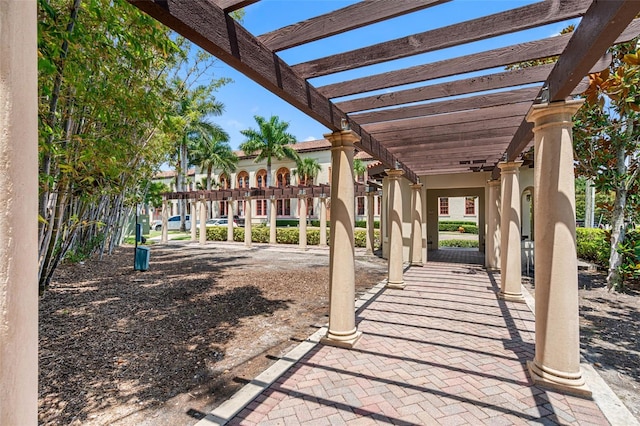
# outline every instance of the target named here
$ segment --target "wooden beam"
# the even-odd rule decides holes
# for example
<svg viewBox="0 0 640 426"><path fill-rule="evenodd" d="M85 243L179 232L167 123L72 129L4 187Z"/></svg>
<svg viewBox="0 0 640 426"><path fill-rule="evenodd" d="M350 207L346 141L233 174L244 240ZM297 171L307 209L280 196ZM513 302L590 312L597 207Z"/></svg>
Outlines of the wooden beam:
<svg viewBox="0 0 640 426"><path fill-rule="evenodd" d="M468 132L462 131L456 133L446 134L428 134L421 137L415 134L404 135L404 137L392 137L392 135L385 135L385 146L390 150L397 146L414 146L419 140L421 144L442 143L460 143L464 144L467 141L476 139L481 140L508 137L510 140L518 128L515 124L514 126L484 129L477 129ZM474 144L468 144L471 148Z"/></svg>
<svg viewBox="0 0 640 426"><path fill-rule="evenodd" d="M237 10L258 2L260 0L212 0L218 7L227 13L230 13Z"/></svg>
<svg viewBox="0 0 640 426"><path fill-rule="evenodd" d="M371 65L446 48L511 33L582 16L589 4L584 0L557 0L555 1L545 1L460 23L389 41L299 64L293 66L293 70L304 78L311 78Z"/></svg>
<svg viewBox="0 0 640 426"><path fill-rule="evenodd" d="M483 152L487 150L499 150L502 154L510 139L510 135L496 138L487 138L475 140L468 140L463 142L428 142L417 145L402 145L389 147L389 150L399 157L403 157L408 154L415 155L417 159L423 155L451 153L453 154L460 153L465 153L469 156L473 156L478 152Z"/></svg>
<svg viewBox="0 0 640 426"><path fill-rule="evenodd" d="M403 129L375 134L374 135L384 141L385 146L389 147L394 145L398 140L411 141L414 143L417 141L435 138L442 138L447 137L452 138L462 134L465 139L469 138L470 134L478 132L493 131L495 136L504 136L506 132L511 132L511 136L517 129L521 119L520 117L508 117L491 120L478 121L464 124L458 124L442 125L419 129Z"/></svg>
<svg viewBox="0 0 640 426"><path fill-rule="evenodd" d="M456 128L464 128L472 123L494 121L503 118L512 118L516 117L518 122L530 109L532 102L528 101L507 105L494 106L466 111L415 118L370 124L362 126L373 135L402 130L416 131L420 129L450 126Z"/></svg>
<svg viewBox="0 0 640 426"><path fill-rule="evenodd" d="M258 41L262 43L268 48L275 52L279 51L348 31L432 6L450 1L451 0L364 0L350 6L291 25L265 34L258 37Z"/></svg>
<svg viewBox="0 0 640 426"><path fill-rule="evenodd" d="M564 52L556 63L548 79L549 98L552 102L563 100L568 97L580 81L606 52L608 48L618 41L620 34L625 38L637 36L640 28L632 26L629 33L627 28L640 12L640 1L634 0L609 0L607 1L593 1L585 16L574 32ZM623 36L626 31L628 36Z"/></svg>
<svg viewBox="0 0 640 426"><path fill-rule="evenodd" d="M440 61L350 80L319 87L319 92L328 98L335 98L397 86L425 81L471 72L556 56L562 53L571 36L570 33L540 40L514 45Z"/></svg>
<svg viewBox="0 0 640 426"><path fill-rule="evenodd" d="M583 18L580 24L572 34L572 40L567 46L567 50L556 63L545 84L548 88L548 100L553 101L564 100L575 87L577 77L582 77L593 69L611 45L630 41L640 34L640 19L632 20L640 11L640 1L628 0L613 0L609 1L594 1ZM528 122L524 119L506 150L507 160L514 161L530 143L533 138L533 124ZM493 177L497 179L500 170L494 170Z"/></svg>
<svg viewBox="0 0 640 426"><path fill-rule="evenodd" d="M543 65L491 74L415 88L377 95L369 96L336 103L337 107L348 113L429 100L480 92L535 83L545 82L554 65L549 63Z"/></svg>
<svg viewBox="0 0 640 426"><path fill-rule="evenodd" d="M209 0L127 0L132 4L209 52L333 131L341 131L343 121L348 121L346 114L335 106L314 87L295 74L287 64L261 43L237 22ZM395 164L396 158L373 137L363 130L354 121L352 128L362 138L358 147L391 166ZM415 183L416 176L408 167L405 171L405 177Z"/></svg>
<svg viewBox="0 0 640 426"><path fill-rule="evenodd" d="M540 87L531 87L510 91L486 94L446 101L436 102L399 108L389 109L351 115L349 116L362 125L371 123L375 123L412 118L437 114L442 114L495 106L499 106L524 102L532 103L539 93Z"/></svg>

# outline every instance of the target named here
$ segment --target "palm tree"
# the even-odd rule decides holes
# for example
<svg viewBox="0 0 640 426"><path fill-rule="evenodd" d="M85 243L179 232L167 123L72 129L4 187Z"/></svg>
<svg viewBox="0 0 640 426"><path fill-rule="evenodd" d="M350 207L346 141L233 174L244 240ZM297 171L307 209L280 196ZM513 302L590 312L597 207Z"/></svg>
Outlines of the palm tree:
<svg viewBox="0 0 640 426"><path fill-rule="evenodd" d="M238 159L237 155L233 151L228 143L229 139L229 135L220 126L213 124L211 132L206 133L191 141L190 151L191 163L200 167L202 170L206 170L206 190L212 190L212 173L214 168L220 169L224 172L228 174L235 172Z"/></svg>
<svg viewBox="0 0 640 426"><path fill-rule="evenodd" d="M299 181L303 181L305 185L308 185L310 180L314 181L321 169L321 167L317 160L312 158L305 158L298 161L297 166L297 170L294 170L293 173L298 175Z"/></svg>
<svg viewBox="0 0 640 426"><path fill-rule="evenodd" d="M191 163L198 166L203 170L206 170L205 189L212 190L212 173L214 168L221 169L222 172L228 175L236 170L238 159L237 155L233 151L228 143L229 135L219 126L214 124L211 129L212 131L204 134L197 139L193 140L190 149ZM208 214L212 215L211 201L208 201Z"/></svg>
<svg viewBox="0 0 640 426"><path fill-rule="evenodd" d="M177 176L176 181L176 190L184 192L189 158L188 151L190 142L203 137L207 134L215 133L216 126L205 119L209 115L221 115L224 109L224 105L216 100L212 93L216 87L212 85L200 85L193 89L186 88L183 81L177 79L173 82L174 88L179 95L174 108L174 114L168 118L169 125L177 135L177 143L175 155ZM185 231L186 200L180 200L178 205L181 218L181 231Z"/></svg>
<svg viewBox="0 0 640 426"><path fill-rule="evenodd" d="M363 161L359 159L354 159L353 162L353 168L355 176L355 180L357 181L360 175L364 176L365 172L366 172L367 168Z"/></svg>
<svg viewBox="0 0 640 426"><path fill-rule="evenodd" d="M281 121L277 116L271 116L268 122L264 117L258 116L253 116L258 125L258 129L251 129L241 130L240 133L246 137L246 141L241 144L240 148L246 154L250 155L258 152L256 163L266 160L266 172L267 170L266 183L267 187L271 186L271 180L272 172L271 167L273 158L280 160L286 157L297 162L299 161L299 157L297 153L290 145L295 144L296 140L294 136L287 132L290 123ZM267 221L270 217L270 208L267 208Z"/></svg>

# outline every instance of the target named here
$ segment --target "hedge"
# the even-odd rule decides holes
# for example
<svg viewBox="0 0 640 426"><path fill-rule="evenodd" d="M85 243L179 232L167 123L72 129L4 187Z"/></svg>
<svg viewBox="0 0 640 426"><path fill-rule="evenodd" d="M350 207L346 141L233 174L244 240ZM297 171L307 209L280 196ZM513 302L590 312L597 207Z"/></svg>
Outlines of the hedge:
<svg viewBox="0 0 640 426"><path fill-rule="evenodd" d="M295 227L289 228L280 228L276 229L276 242L280 244L298 244L299 240L299 228ZM268 243L270 234L268 226L254 226L252 229L252 242L261 243ZM227 227L209 227L207 230L207 240L216 241L227 241ZM320 237L320 231L317 229L307 229L307 245L319 245ZM354 237L356 247L366 247L366 230L355 230ZM245 228L234 228L234 241L239 242L244 242L244 234ZM380 247L380 234L378 230L374 230L374 247ZM327 230L327 243L329 240L329 230Z"/></svg>
<svg viewBox="0 0 640 426"><path fill-rule="evenodd" d="M608 267L610 251L610 244L606 231L598 228L580 228L576 228L577 252L577 256L582 259L593 262L604 267Z"/></svg>
<svg viewBox="0 0 640 426"><path fill-rule="evenodd" d="M478 227L475 222L463 221L440 221L438 227L439 231L448 231L453 232L457 231L462 227L465 233L478 234Z"/></svg>
<svg viewBox="0 0 640 426"><path fill-rule="evenodd" d="M439 246L442 247L447 247L468 248L479 248L478 241L470 240L441 240L443 241L439 241Z"/></svg>

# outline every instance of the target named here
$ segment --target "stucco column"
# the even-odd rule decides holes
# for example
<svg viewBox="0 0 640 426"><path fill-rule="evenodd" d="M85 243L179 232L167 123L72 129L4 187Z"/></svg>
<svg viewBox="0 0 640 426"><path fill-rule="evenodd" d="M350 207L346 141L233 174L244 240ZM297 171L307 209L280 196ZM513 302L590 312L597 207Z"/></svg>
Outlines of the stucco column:
<svg viewBox="0 0 640 426"><path fill-rule="evenodd" d="M502 162L498 164L501 170L501 225L500 256L501 288L499 297L505 300L524 303L521 281L521 243L520 220L520 198L519 171L522 161Z"/></svg>
<svg viewBox="0 0 640 426"><path fill-rule="evenodd" d="M320 199L320 238L319 245L323 247L327 246L326 230L327 210L327 200L326 196L321 196Z"/></svg>
<svg viewBox="0 0 640 426"><path fill-rule="evenodd" d="M380 223L382 254L383 259L389 259L389 235L390 225L389 221L390 203L389 195L390 191L389 186L389 177L383 179L383 187L381 196L382 200L381 202Z"/></svg>
<svg viewBox="0 0 640 426"><path fill-rule="evenodd" d="M204 245L206 242L206 223L208 215L208 207L212 203L205 201L204 198L199 201L200 208L199 213L200 213L199 236L199 244Z"/></svg>
<svg viewBox="0 0 640 426"><path fill-rule="evenodd" d="M536 156L534 173L535 245L535 359L527 364L534 383L586 396L591 394L585 383L580 367L578 289L575 220L575 202L572 139L572 115L582 106L583 100L535 105L527 118L534 126Z"/></svg>
<svg viewBox="0 0 640 426"><path fill-rule="evenodd" d="M325 135L332 145L332 156L330 237L329 324L327 335L320 341L325 344L349 348L353 347L362 334L357 331L355 323L355 266L354 243L354 178L353 167L354 143L360 139L353 131L343 131Z"/></svg>
<svg viewBox="0 0 640 426"><path fill-rule="evenodd" d="M196 200L190 200L190 215L191 221L190 219L191 224L190 231L190 241L196 242L197 238L197 232L196 234L197 229L196 222L197 222L196 218L198 217L197 214L196 204L197 204Z"/></svg>
<svg viewBox="0 0 640 426"><path fill-rule="evenodd" d="M252 246L252 201L251 197L245 197L245 205L244 209L245 217L244 236L244 240L245 246L250 247Z"/></svg>
<svg viewBox="0 0 640 426"><path fill-rule="evenodd" d="M389 213L390 231L389 240L388 278L386 287L396 289L404 289L405 285L403 277L403 247L402 224L402 192L400 186L400 179L404 172L400 169L391 169L386 172L389 177Z"/></svg>
<svg viewBox="0 0 640 426"><path fill-rule="evenodd" d="M0 259L0 425L37 425L38 379L38 217L38 123L37 58L37 14L36 1L2 1L0 8L0 156Z"/></svg>
<svg viewBox="0 0 640 426"><path fill-rule="evenodd" d="M299 204L299 248L303 250L307 249L307 194L301 194L298 196Z"/></svg>
<svg viewBox="0 0 640 426"><path fill-rule="evenodd" d="M486 247L485 255L486 269L495 271L500 269L500 244L501 240L500 229L500 180L488 180L489 195L487 224Z"/></svg>
<svg viewBox="0 0 640 426"><path fill-rule="evenodd" d="M228 218L227 241L229 242L233 242L234 240L233 224L234 220L234 203L233 199L229 197L228 199L227 206L227 220Z"/></svg>
<svg viewBox="0 0 640 426"><path fill-rule="evenodd" d="M277 228L277 205L276 198L272 196L270 199L269 205L270 213L269 217L270 223L270 244L276 244L277 242L276 236Z"/></svg>
<svg viewBox="0 0 640 426"><path fill-rule="evenodd" d="M411 250L411 266L423 266L423 258L422 217L423 213L422 198L422 191L423 185L418 183L411 186L412 192L412 230L411 239L412 243Z"/></svg>
<svg viewBox="0 0 640 426"><path fill-rule="evenodd" d="M367 209L366 232L366 255L373 255L374 247L374 198L375 192L367 192Z"/></svg>
<svg viewBox="0 0 640 426"><path fill-rule="evenodd" d="M168 221L169 211L168 200L165 198L163 198L162 209L162 217L161 238L161 242L163 243L167 243L168 241Z"/></svg>

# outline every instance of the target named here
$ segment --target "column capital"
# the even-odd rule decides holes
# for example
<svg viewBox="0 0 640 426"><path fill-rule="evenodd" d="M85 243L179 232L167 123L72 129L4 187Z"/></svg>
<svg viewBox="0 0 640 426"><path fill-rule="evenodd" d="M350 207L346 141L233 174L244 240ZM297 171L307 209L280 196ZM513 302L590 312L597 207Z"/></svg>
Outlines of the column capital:
<svg viewBox="0 0 640 426"><path fill-rule="evenodd" d="M513 173L519 170L519 169L523 163L523 161L519 160L521 161L503 162L499 162L498 165L502 173Z"/></svg>
<svg viewBox="0 0 640 426"><path fill-rule="evenodd" d="M416 183L409 186L414 190L423 190L421 189L425 186L421 183Z"/></svg>
<svg viewBox="0 0 640 426"><path fill-rule="evenodd" d="M575 100L553 102L533 105L526 118L527 121L534 123L534 132L542 128L554 125L568 124L572 125L572 117L580 108L584 103L586 99L577 99Z"/></svg>
<svg viewBox="0 0 640 426"><path fill-rule="evenodd" d="M361 138L358 134L351 130L345 130L326 134L322 135L332 144L332 149L354 147L354 144L360 142Z"/></svg>
<svg viewBox="0 0 640 426"><path fill-rule="evenodd" d="M487 181L487 185L490 187L496 187L500 186L501 182L500 179L491 179Z"/></svg>
<svg viewBox="0 0 640 426"><path fill-rule="evenodd" d="M399 179L404 173L405 172L401 169L387 169L386 172L389 178L392 179Z"/></svg>

